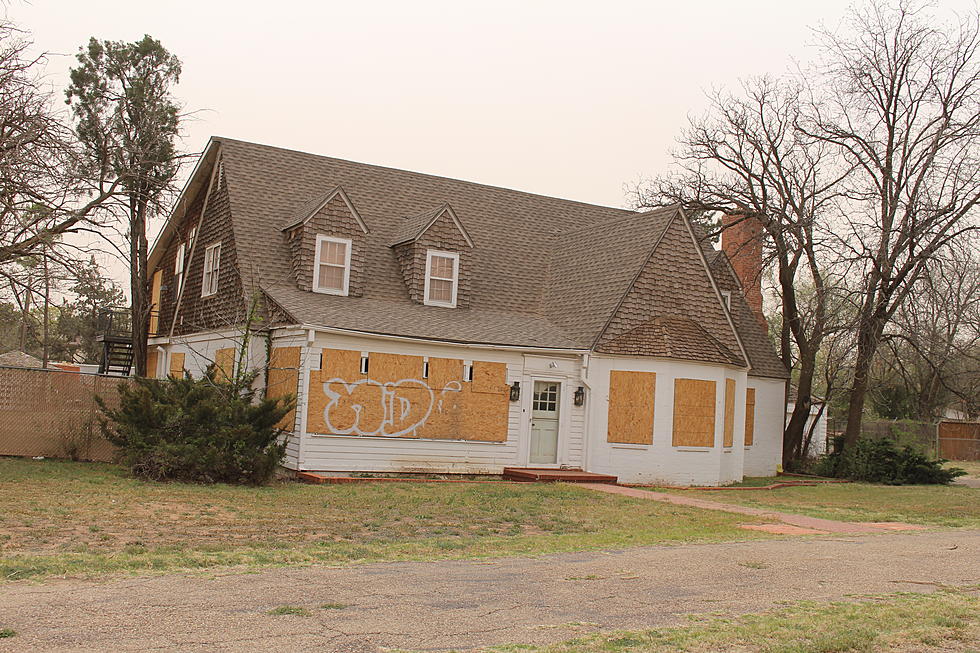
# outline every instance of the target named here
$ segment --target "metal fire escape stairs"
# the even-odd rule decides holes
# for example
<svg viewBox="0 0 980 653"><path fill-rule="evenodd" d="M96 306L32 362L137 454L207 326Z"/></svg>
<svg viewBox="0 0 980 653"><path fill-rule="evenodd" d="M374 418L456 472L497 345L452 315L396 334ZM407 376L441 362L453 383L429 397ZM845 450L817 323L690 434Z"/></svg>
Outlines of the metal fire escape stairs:
<svg viewBox="0 0 980 653"><path fill-rule="evenodd" d="M95 340L102 343L102 353L99 370L100 374L123 376L130 376L134 357L130 324L130 315L128 309L111 308L101 310L98 317L98 333Z"/></svg>

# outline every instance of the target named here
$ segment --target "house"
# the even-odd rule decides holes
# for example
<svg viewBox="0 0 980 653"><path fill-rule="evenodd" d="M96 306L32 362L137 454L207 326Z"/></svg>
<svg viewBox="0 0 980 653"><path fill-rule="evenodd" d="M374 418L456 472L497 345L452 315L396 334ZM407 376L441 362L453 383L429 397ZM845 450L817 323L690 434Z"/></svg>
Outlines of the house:
<svg viewBox="0 0 980 653"><path fill-rule="evenodd" d="M808 457L818 457L828 452L829 448L827 425L827 407L822 397L812 396L810 411L804 426L804 438L810 436L810 442L807 452ZM797 385L790 383L786 406L785 425L788 425L793 413L797 399Z"/></svg>
<svg viewBox="0 0 980 653"><path fill-rule="evenodd" d="M604 207L222 138L212 138L151 253L153 317L148 360L151 375L201 373L212 361L225 375L255 368L269 395L295 394L298 408L283 423L290 433L284 466L297 471L499 473L506 467L561 467L613 474L630 483L721 484L774 472L780 460L786 372L763 330L758 223L736 220L723 245L735 259L702 243L678 207L642 212Z"/></svg>

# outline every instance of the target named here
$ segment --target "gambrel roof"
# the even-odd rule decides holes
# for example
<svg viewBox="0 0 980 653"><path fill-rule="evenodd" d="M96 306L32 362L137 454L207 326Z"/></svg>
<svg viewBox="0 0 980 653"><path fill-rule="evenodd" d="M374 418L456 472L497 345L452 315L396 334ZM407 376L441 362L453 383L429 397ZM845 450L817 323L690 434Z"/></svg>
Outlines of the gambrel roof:
<svg viewBox="0 0 980 653"><path fill-rule="evenodd" d="M752 373L785 378L786 369L763 365L756 369L756 360L770 362L776 355L757 322L735 318L743 309L734 305L731 316L723 307L720 292L684 214L677 206L642 212L583 203L465 181L349 161L223 138L215 138L227 188L243 288L258 288L296 324L453 342L604 351L721 363L741 367L751 364ZM283 228L301 224L339 190L366 230L360 245L363 262L360 297L312 293L298 288ZM449 309L423 305L410 297L394 246L420 239L428 228L448 212L468 246L469 301L465 308ZM678 276L668 280L651 278L652 266ZM739 294L732 302L745 304ZM757 330L748 338L742 331Z"/></svg>

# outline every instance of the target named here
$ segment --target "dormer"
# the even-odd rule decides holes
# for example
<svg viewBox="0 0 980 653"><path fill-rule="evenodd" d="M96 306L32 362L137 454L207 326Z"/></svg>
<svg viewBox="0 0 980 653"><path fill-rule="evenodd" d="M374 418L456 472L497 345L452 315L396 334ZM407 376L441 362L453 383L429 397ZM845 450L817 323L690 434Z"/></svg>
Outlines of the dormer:
<svg viewBox="0 0 980 653"><path fill-rule="evenodd" d="M303 290L327 294L358 296L363 295L363 280L365 261L365 236L368 232L367 226L342 187L338 186L324 194L313 197L301 206L281 228L291 248L293 273L298 287Z"/></svg>
<svg viewBox="0 0 980 653"><path fill-rule="evenodd" d="M397 230L395 238L391 243L402 272L403 278L412 301L429 306L448 308L463 308L469 306L470 286L472 271L471 253L473 242L453 208L446 203L428 211L404 218Z"/></svg>

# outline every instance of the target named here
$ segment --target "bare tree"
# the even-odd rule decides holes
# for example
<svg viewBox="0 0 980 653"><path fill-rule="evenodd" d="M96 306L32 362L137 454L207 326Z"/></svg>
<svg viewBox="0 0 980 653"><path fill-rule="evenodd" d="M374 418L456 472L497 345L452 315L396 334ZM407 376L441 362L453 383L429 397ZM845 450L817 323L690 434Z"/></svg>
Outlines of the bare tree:
<svg viewBox="0 0 980 653"><path fill-rule="evenodd" d="M942 410L951 404L966 406L978 400L970 380L980 375L980 260L976 253L976 238L964 243L945 249L918 282L914 291L898 310L883 336L883 346L871 371L884 388L901 388L900 399L904 402L907 416L925 420L940 418Z"/></svg>
<svg viewBox="0 0 980 653"><path fill-rule="evenodd" d="M744 82L741 94L717 92L711 95L708 116L693 119L680 138L680 149L675 154L677 170L637 189L636 205L651 206L679 203L694 211L718 211L740 215L739 220L757 220L762 224L767 260L775 266L781 305L781 357L788 368L796 367L797 398L784 438L783 463L792 468L803 455L805 426L810 413L817 356L824 336L837 327L827 309L842 269L828 267L827 236L822 230L837 209L840 181L850 170L835 157L834 148L798 128L804 108L800 100L806 95L800 84L787 79L756 78Z"/></svg>
<svg viewBox="0 0 980 653"><path fill-rule="evenodd" d="M0 22L0 267L19 258L46 253L60 235L100 227L93 220L97 208L113 195L118 183L84 174L80 166L80 158L71 132L53 109L52 98L40 79L43 58L27 56L30 43L23 33L10 23Z"/></svg>
<svg viewBox="0 0 980 653"><path fill-rule="evenodd" d="M975 214L980 197L980 71L976 50L980 44L980 23L975 12L954 25L943 24L933 13L903 0L894 6L875 2L863 10L851 10L843 33L823 29L818 32L824 56L810 76L815 95L810 99L811 118L803 128L812 137L837 149L851 171L846 180L841 226L833 230L846 259L860 265L861 281L854 367L850 389L845 447L854 443L860 435L871 366L885 329L944 247L980 227Z"/></svg>
<svg viewBox="0 0 980 653"><path fill-rule="evenodd" d="M785 78L748 80L739 94L714 93L708 117L692 120L675 157L680 172L658 178L638 193L641 206L678 202L693 208L736 212L762 223L781 301L782 327L780 346L784 362L794 365L799 385L798 399L784 439L784 460L790 464L800 450L818 351L825 336L841 328L840 315L855 313L855 346L849 392L847 443L859 437L870 368L885 329L943 248L979 228L975 211L980 198L980 69L977 62L978 20L976 12L954 26L943 25L929 12L901 0L897 5L872 4L851 10L843 31L818 30L818 63ZM854 310L829 310L829 305L850 294ZM813 296L804 307L799 288L812 287Z"/></svg>

